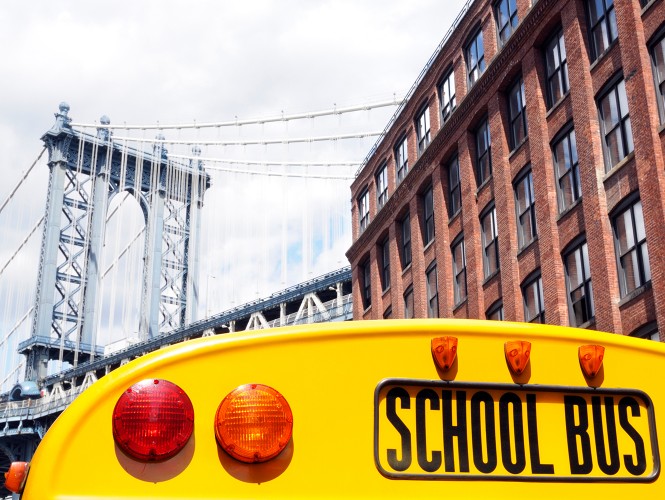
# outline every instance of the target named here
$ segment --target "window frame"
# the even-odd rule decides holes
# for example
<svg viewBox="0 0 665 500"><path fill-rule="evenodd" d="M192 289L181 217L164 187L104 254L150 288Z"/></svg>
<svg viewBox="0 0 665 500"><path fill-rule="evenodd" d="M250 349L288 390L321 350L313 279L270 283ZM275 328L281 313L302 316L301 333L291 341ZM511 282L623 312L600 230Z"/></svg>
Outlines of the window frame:
<svg viewBox="0 0 665 500"><path fill-rule="evenodd" d="M493 321L504 321L504 312L503 303L502 299L498 299L486 310L485 315L485 319ZM494 319L492 316L498 313L499 317Z"/></svg>
<svg viewBox="0 0 665 500"><path fill-rule="evenodd" d="M511 86L508 92L508 109L510 132L510 151L513 151L525 141L528 136L525 95L525 87L522 75L520 75ZM517 103L518 109L513 109L513 102ZM521 127L522 133L520 137L518 132Z"/></svg>
<svg viewBox="0 0 665 500"><path fill-rule="evenodd" d="M435 222L434 213L433 187L431 184L423 193L422 197L423 209L423 246L425 247L431 243L435 238Z"/></svg>
<svg viewBox="0 0 665 500"><path fill-rule="evenodd" d="M618 37L618 31L616 19L616 13L613 0L610 8L607 7L607 0L602 0L603 11L594 22L592 18L591 6L593 1L586 0L586 9L588 24L588 29L591 54L591 63L595 62L602 54L609 49ZM594 33L599 26L603 34L603 47L598 47ZM612 38L612 33L615 36ZM614 21L612 24L612 18Z"/></svg>
<svg viewBox="0 0 665 500"><path fill-rule="evenodd" d="M545 309L543 288L541 271L538 269L529 275L523 282L521 287L523 302L525 322L534 323L538 322L542 324L546 323L545 318ZM527 297L531 296L534 300L535 309L535 314L531 316ZM534 286L535 288L533 295L529 294Z"/></svg>
<svg viewBox="0 0 665 500"><path fill-rule="evenodd" d="M394 148L394 153L396 169L396 184L399 185L404 179L408 173L409 169L408 160L408 139L406 135L403 135Z"/></svg>
<svg viewBox="0 0 665 500"><path fill-rule="evenodd" d="M467 71L467 76L468 90L470 90L484 73L486 66L484 58L484 44L482 27L479 27L474 33L465 46L464 50L465 60ZM480 52L478 49L480 46Z"/></svg>
<svg viewBox="0 0 665 500"><path fill-rule="evenodd" d="M415 316L415 301L413 289L412 284L403 292L404 316L405 319L413 319Z"/></svg>
<svg viewBox="0 0 665 500"><path fill-rule="evenodd" d="M391 284L390 273L390 240L387 236L380 245L381 261L381 276L382 292L386 291L390 288Z"/></svg>
<svg viewBox="0 0 665 500"><path fill-rule="evenodd" d="M626 198L611 214L611 221L614 239L615 251L617 264L620 294L621 298L623 298L651 281L651 272L643 213L642 203L638 193L634 193ZM629 213L633 244L628 248L622 252L618 228L618 220L627 213ZM630 258L632 264L636 264L637 276L639 283L636 283L634 287L629 289L627 276L628 272L624 263L625 258ZM639 204L642 216L641 225L644 233L642 238L638 240L639 236L636 222L635 207Z"/></svg>
<svg viewBox="0 0 665 500"><path fill-rule="evenodd" d="M466 261L464 235L460 234L453 242L451 245L452 269L453 281L453 292L454 306L456 307L463 303L467 298L468 293L466 271ZM461 262L458 263L456 257L456 251L459 247L461 250Z"/></svg>
<svg viewBox="0 0 665 500"><path fill-rule="evenodd" d="M428 267L425 273L426 281L427 306L428 310L427 313L429 318L439 318L438 285L438 279L436 261L433 261Z"/></svg>
<svg viewBox="0 0 665 500"><path fill-rule="evenodd" d="M546 84L547 92L547 109L551 109L556 104L563 99L569 90L569 81L567 61L567 55L565 47L565 41L562 28L558 28L555 34L546 42L544 51ZM560 94L555 101L553 89L553 83L557 79ZM557 57L551 57L554 65L558 59L558 64L552 69L549 58L550 50Z"/></svg>
<svg viewBox="0 0 665 500"><path fill-rule="evenodd" d="M461 188L461 183L459 162L459 158L456 153L453 158L447 163L448 189L448 205L449 219L452 219L456 214L460 212L462 207ZM453 184L453 170L456 174L456 182Z"/></svg>
<svg viewBox="0 0 665 500"><path fill-rule="evenodd" d="M533 173L530 165L527 165L516 177L513 183L515 201L516 219L518 246L518 251L523 249L533 242L538 237L535 207L535 193L533 181ZM524 191L526 205L521 207L519 193ZM528 221L531 237L527 240L525 228L527 223L524 221ZM526 188L521 192L520 187L526 181Z"/></svg>
<svg viewBox="0 0 665 500"><path fill-rule="evenodd" d="M497 39L499 47L503 47L512 35L517 27L519 23L517 4L516 0L500 0L494 3L493 9L497 31ZM500 7L505 4L506 6L508 18L507 22L502 25L500 23ZM511 3L514 10L511 14Z"/></svg>
<svg viewBox="0 0 665 500"><path fill-rule="evenodd" d="M455 73L453 68L450 68L444 75L437 87L437 91L439 100L439 105L441 124L445 123L449 119L456 107ZM449 93L448 101L444 102L443 96L446 95L444 91L446 88Z"/></svg>
<svg viewBox="0 0 665 500"><path fill-rule="evenodd" d="M363 261L360 265L362 271L361 296L362 305L364 310L367 310L372 305L371 290L371 261L369 257Z"/></svg>
<svg viewBox="0 0 665 500"><path fill-rule="evenodd" d="M400 254L402 262L402 270L406 269L407 267L411 265L412 259L411 234L411 222L410 213L406 213L404 217L401 220L401 225L400 229L401 237Z"/></svg>
<svg viewBox="0 0 665 500"><path fill-rule="evenodd" d="M599 94L596 101L600 124L600 128L605 168L605 172L609 172L613 167L620 163L630 154L634 151L634 144L632 136L632 128L625 89L625 81L622 75L611 79ZM603 110L605 99L613 99L616 108L619 114L619 118L617 122L612 124L612 128L608 131L606 127L605 119ZM609 138L616 137L617 130L619 132L620 146L621 151L618 151L618 156L615 161L612 156L612 149L608 143ZM625 102L626 108L625 114L621 108L622 101ZM611 103L607 102L612 108Z"/></svg>
<svg viewBox="0 0 665 500"><path fill-rule="evenodd" d="M563 128L555 137L551 144L552 157L556 184L558 206L559 214L563 213L572 207L582 197L579 161L577 153L575 129L571 124ZM562 145L563 158L561 159L566 167L565 172L561 173L557 149L559 145ZM563 184L570 176L570 190L564 189ZM570 193L571 203L566 202L566 194ZM566 157L570 160L570 165L567 164Z"/></svg>
<svg viewBox="0 0 665 500"><path fill-rule="evenodd" d="M491 139L489 125L489 121L487 117L485 117L475 131L476 159L476 166L477 186L480 187L492 177ZM481 141L480 143L481 134L486 145L485 149L481 151ZM487 167L484 169L485 162L482 161L487 159L486 163ZM487 171L487 175L485 177L485 171Z"/></svg>
<svg viewBox="0 0 665 500"><path fill-rule="evenodd" d="M377 209L383 208L388 199L388 170L387 163L383 162L381 166L378 170L375 176L376 189L377 199Z"/></svg>
<svg viewBox="0 0 665 500"><path fill-rule="evenodd" d="M580 326L592 321L595 319L595 306L593 296L593 290L588 253L588 246L585 238L581 238L576 240L566 248L562 255L565 275L567 298L569 314L569 321L571 326ZM581 278L572 289L571 274L568 264L568 258L574 255L579 255L579 264L576 259L576 271L581 271ZM582 321L577 322L576 304L583 302ZM583 292L578 300L573 300L573 294L579 290Z"/></svg>
<svg viewBox="0 0 665 500"><path fill-rule="evenodd" d="M498 235L498 230L496 218L496 208L493 200L481 213L479 217L481 229L481 237L483 268L483 276L485 281L500 271L500 261ZM485 222L489 216L490 228L493 234L489 241L486 233ZM490 258L490 252L493 253L494 261ZM494 268L491 267L492 261L496 263Z"/></svg>
<svg viewBox="0 0 665 500"><path fill-rule="evenodd" d="M661 126L665 121L665 28L662 28L655 36L654 41L650 43L649 50L655 89L660 121ZM658 65L656 61L656 49L660 47L660 54L662 61L662 71L658 71Z"/></svg>
<svg viewBox="0 0 665 500"><path fill-rule="evenodd" d="M369 192L369 188L365 187L357 199L358 209L358 214L359 232L362 233L366 230L370 222Z"/></svg>
<svg viewBox="0 0 665 500"><path fill-rule="evenodd" d="M419 158L423 153L431 141L431 131L429 109L429 105L425 104L416 116L415 123L417 143L417 149Z"/></svg>

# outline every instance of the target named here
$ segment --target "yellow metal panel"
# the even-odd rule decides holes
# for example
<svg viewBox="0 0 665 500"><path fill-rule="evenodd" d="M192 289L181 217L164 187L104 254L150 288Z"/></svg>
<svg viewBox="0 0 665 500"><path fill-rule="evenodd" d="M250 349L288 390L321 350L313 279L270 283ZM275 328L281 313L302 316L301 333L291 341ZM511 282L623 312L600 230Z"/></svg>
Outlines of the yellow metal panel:
<svg viewBox="0 0 665 500"><path fill-rule="evenodd" d="M654 406L653 428L665 434L665 388L661 382L665 367L665 345L585 330L519 323L441 320L393 320L365 322L331 323L202 338L151 353L110 373L88 389L65 411L48 432L35 454L24 495L24 499L134 498L514 498L516 494L544 499L593 495L664 498L665 484L661 478L643 484L627 481L582 483L566 479L559 481L530 481L515 476L508 480L491 477L452 479L391 479L384 476L375 463L375 391L384 379L400 379L505 384L516 389L523 385L567 386L586 390L589 386L581 371L577 351L581 344L601 344L606 348L603 368L592 384L605 389L643 390ZM190 396L195 412L195 430L189 444L177 456L162 463L143 464L130 459L117 450L111 432L111 413L120 394L134 383L147 378L163 378L180 386ZM216 444L213 423L218 404L232 390L245 383L262 383L277 389L287 400L294 414L293 439L284 452L266 464L243 464L229 457ZM456 362L448 373L439 374L431 356L431 338L452 334L459 339ZM514 378L508 369L503 344L511 340L531 341L530 363L523 374ZM541 435L542 463L564 463L566 443L561 434ZM647 443L649 467L659 464L658 447ZM538 410L543 429L551 418L545 406ZM385 459L385 450L399 444L378 445L379 463ZM428 431L433 437L438 432L434 418L427 418ZM623 436L619 446L624 455L632 442ZM385 398L379 398L379 414L384 411ZM624 466L617 476L629 476ZM639 434L649 433L639 426ZM428 415L439 416L430 408Z"/></svg>

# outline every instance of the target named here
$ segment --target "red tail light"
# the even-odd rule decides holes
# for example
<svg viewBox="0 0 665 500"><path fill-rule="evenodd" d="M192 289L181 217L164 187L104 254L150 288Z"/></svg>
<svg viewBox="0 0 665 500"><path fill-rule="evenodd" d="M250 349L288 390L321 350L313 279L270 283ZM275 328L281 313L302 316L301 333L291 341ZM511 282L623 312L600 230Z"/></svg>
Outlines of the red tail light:
<svg viewBox="0 0 665 500"><path fill-rule="evenodd" d="M259 384L248 384L237 388L224 398L217 411L215 421L215 432L218 443L225 451L238 460L249 463L264 462L277 456L287 445L291 439L293 423L293 415L285 398L273 388Z"/></svg>
<svg viewBox="0 0 665 500"><path fill-rule="evenodd" d="M13 493L20 494L23 490L29 469L29 462L12 462L8 471L4 473L5 481L5 488Z"/></svg>
<svg viewBox="0 0 665 500"><path fill-rule="evenodd" d="M156 379L148 379L140 382L127 389L118 400L113 412L113 435L116 443L128 456L141 461L160 461L174 456L185 446L193 431L194 421L194 413L191 401L182 389L169 381Z"/></svg>

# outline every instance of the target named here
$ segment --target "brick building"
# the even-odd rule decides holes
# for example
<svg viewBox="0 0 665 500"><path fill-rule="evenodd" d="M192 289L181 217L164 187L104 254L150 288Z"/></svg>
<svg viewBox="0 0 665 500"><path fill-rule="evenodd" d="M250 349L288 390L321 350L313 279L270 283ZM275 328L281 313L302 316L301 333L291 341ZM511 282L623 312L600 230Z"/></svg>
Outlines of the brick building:
<svg viewBox="0 0 665 500"><path fill-rule="evenodd" d="M498 0L470 1L410 92L352 184L353 243L347 254L353 268L354 319L426 317L487 318L578 326L665 341L665 0Z"/></svg>

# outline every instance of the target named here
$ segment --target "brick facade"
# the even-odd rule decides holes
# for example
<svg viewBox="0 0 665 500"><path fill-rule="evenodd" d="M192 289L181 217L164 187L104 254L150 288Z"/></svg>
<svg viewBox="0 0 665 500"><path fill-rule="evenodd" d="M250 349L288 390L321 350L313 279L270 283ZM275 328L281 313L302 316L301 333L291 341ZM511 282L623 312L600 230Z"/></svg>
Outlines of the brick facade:
<svg viewBox="0 0 665 500"><path fill-rule="evenodd" d="M405 316L404 293L413 290L413 317L428 317L427 269L437 265L438 317L483 318L500 305L504 320L526 321L524 287L539 275L542 281L542 307L546 322L665 339L665 140L665 127L659 115L658 99L663 98L654 79L653 47L665 36L665 0L616 0L602 18L612 39L597 41L587 0L516 0L518 23L502 44L495 16L496 1L475 0L437 53L352 185L354 241L347 254L353 270L354 319L375 319ZM485 249L481 218L494 206L498 231L498 271L484 276ZM530 171L536 236L520 245L519 228L529 229L528 212L520 223L516 211L523 209L516 197L516 186ZM466 263L466 298L454 303L453 245L463 239ZM490 137L491 176L480 184L478 177L478 129L486 120ZM575 177L572 167L565 176L562 159L557 175L554 148L570 145L575 139L579 177L578 187L560 188ZM515 112L509 101L522 81L527 136L516 145L511 133ZM468 75L467 48L481 32L485 69L472 84ZM439 84L453 71L456 107L444 122L440 109ZM432 140L418 157L417 115L428 105ZM433 189L435 237L424 245L424 192ZM457 158L462 209L450 215L450 165ZM398 184L394 148L406 136L409 172ZM383 164L388 168L388 202L378 208L375 175ZM552 102L549 77L557 68L567 72L567 85L561 97ZM357 199L368 189L370 196L370 223L362 232L359 228ZM402 266L402 221L410 215L411 264ZM390 286L384 287L379 275L383 266L382 244L389 244ZM639 241L621 261L618 256L619 241L628 233ZM365 266L369 266L371 301L362 300ZM565 62L549 63L546 54L565 49ZM636 233L619 224L631 215ZM587 259L581 267L573 266L574 258ZM561 208L569 191L578 193ZM630 266L640 260L639 273ZM622 277L635 275L637 283Z"/></svg>

